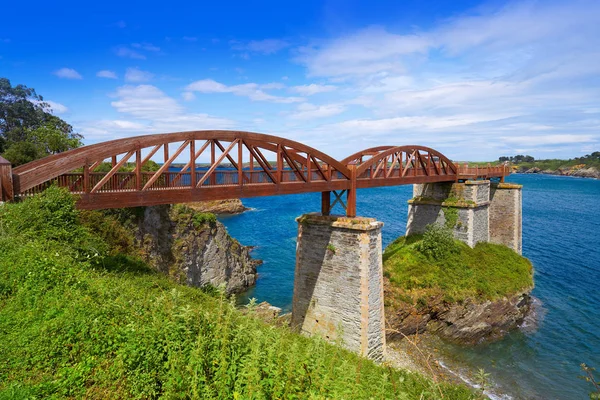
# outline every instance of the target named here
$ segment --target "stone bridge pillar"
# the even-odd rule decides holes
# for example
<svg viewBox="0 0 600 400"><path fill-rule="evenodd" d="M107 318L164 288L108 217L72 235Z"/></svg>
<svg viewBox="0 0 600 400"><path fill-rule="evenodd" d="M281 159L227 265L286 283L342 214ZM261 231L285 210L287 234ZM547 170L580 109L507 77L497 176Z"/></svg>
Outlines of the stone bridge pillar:
<svg viewBox="0 0 600 400"><path fill-rule="evenodd" d="M506 245L520 254L522 250L521 245L522 238L521 225L522 216L521 205L521 185L502 183L492 183L486 180L480 180L461 183L437 183L415 184L413 190L413 197L409 202L409 207L406 234L423 233L427 225L434 223L445 225L452 229L455 237L472 247L479 242L490 242Z"/></svg>
<svg viewBox="0 0 600 400"><path fill-rule="evenodd" d="M377 361L382 360L385 352L385 320L384 315L381 230L383 223L371 218L356 217L326 216L319 214L307 214L297 218L299 224L292 315L292 327L307 335L318 335L329 341L338 341L346 348Z"/></svg>
<svg viewBox="0 0 600 400"><path fill-rule="evenodd" d="M514 249L517 253L522 254L522 185L507 183L493 183L490 189L490 204L489 209L490 217L489 221L490 237L490 242L495 243L502 244Z"/></svg>

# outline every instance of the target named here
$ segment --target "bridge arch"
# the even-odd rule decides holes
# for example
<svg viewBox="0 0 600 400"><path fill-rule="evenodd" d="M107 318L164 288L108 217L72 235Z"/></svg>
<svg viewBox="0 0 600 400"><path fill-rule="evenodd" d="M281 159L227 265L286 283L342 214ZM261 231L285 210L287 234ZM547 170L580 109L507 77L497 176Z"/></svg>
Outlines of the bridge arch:
<svg viewBox="0 0 600 400"><path fill-rule="evenodd" d="M192 141L203 141L219 148L233 165L237 164L235 157L219 143L224 142L235 143L247 154L251 154L251 158L263 169L271 170L269 161L286 164L295 171L301 166L306 167L312 163L327 167L329 172L337 173L345 179L350 179L350 172L346 166L321 151L295 141L276 136L244 131L205 130L148 135L114 140L87 146L43 158L15 168L13 172L17 178L17 191L23 192L61 175L86 166L93 167L107 159L124 155L122 159L127 158L123 163L131 160L134 153L150 148L150 156L154 155L162 146L165 150L164 164L173 164L169 161L168 144L182 142L189 148ZM277 160L267 160L260 150L265 150L277 154ZM190 153L190 158L197 159L205 149L200 148L199 154ZM142 159L135 162L146 162L151 158L147 156ZM181 148L176 151L177 157L185 149ZM319 174L324 171L319 167Z"/></svg>
<svg viewBox="0 0 600 400"><path fill-rule="evenodd" d="M458 177L458 167L443 154L431 148L417 145L406 145L404 146L382 146L366 149L351 155L342 160L343 164L355 167L357 180L386 180L393 184L398 184L398 180L416 178L423 182L446 180L451 180Z"/></svg>

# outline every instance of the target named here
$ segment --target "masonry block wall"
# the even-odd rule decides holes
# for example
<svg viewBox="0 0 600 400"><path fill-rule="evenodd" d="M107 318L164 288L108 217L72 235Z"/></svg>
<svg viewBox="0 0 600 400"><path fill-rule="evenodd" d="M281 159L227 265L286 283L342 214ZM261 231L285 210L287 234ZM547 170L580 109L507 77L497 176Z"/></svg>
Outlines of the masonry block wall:
<svg viewBox="0 0 600 400"><path fill-rule="evenodd" d="M385 352L385 321L384 316L381 230L383 224L371 218L351 218L336 216L322 216L318 214L307 214L297 219L298 225L297 255L292 312L292 327L305 334L318 335L330 341L337 341L347 348L375 360L382 360Z"/></svg>
<svg viewBox="0 0 600 400"><path fill-rule="evenodd" d="M473 247L479 242L490 242L506 245L521 254L522 233L521 228L522 217L521 204L521 185L501 183L492 183L483 181L467 181L463 183L441 183L415 184L413 190L413 199L409 200L409 208L406 234L423 233L428 225L434 223L445 225L452 229L455 237Z"/></svg>
<svg viewBox="0 0 600 400"><path fill-rule="evenodd" d="M522 185L511 184L507 183L497 183L491 185L490 196L490 242L503 244L514 249L517 253L522 254Z"/></svg>

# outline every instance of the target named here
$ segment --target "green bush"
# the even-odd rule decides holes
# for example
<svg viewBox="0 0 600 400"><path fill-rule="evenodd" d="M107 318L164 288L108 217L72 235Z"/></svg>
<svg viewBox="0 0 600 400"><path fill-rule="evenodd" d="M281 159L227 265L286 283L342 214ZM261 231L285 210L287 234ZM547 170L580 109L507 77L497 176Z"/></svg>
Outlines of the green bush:
<svg viewBox="0 0 600 400"><path fill-rule="evenodd" d="M422 240L417 247L419 251L432 260L441 260L447 257L449 254L457 252L458 249L455 243L452 230L451 228L437 224L431 224L426 227Z"/></svg>
<svg viewBox="0 0 600 400"><path fill-rule="evenodd" d="M79 257L87 258L107 253L108 247L105 242L91 233L88 229L79 223L79 212L75 207L75 199L66 189L52 186L39 195L20 203L10 204L0 208L0 234L9 235L43 243L50 247L56 246L60 243L68 243L69 245L62 248L63 251L75 252Z"/></svg>
<svg viewBox="0 0 600 400"><path fill-rule="evenodd" d="M192 220L195 228L198 229L208 224L210 225L214 225L215 224L217 220L216 216L212 213L194 212L192 215Z"/></svg>

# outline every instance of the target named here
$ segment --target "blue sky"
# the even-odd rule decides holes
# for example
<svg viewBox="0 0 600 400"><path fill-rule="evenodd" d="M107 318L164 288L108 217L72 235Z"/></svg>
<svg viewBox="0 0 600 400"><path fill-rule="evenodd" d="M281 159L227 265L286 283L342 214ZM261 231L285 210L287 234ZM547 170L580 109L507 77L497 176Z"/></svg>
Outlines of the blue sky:
<svg viewBox="0 0 600 400"><path fill-rule="evenodd" d="M205 129L237 129L273 134L301 141L340 159L358 149L379 145L421 144L434 147L454 159L493 160L499 156L526 153L538 158L579 156L600 149L600 1L402 1L359 2L338 0L319 2L110 2L11 2L3 6L4 19L0 25L0 75L34 88L53 104L54 111L84 135L86 144L142 134Z"/></svg>

